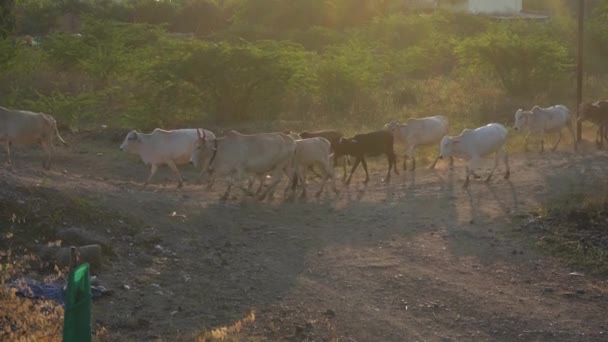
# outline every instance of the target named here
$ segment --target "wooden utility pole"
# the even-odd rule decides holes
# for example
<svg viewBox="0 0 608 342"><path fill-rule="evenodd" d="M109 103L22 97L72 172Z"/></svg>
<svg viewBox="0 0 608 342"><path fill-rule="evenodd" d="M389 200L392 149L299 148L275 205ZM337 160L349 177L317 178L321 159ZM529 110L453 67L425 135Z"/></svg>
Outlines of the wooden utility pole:
<svg viewBox="0 0 608 342"><path fill-rule="evenodd" d="M580 106L582 102L583 72L583 51L584 43L583 45L584 35L584 16L585 0L579 0L578 13L578 44L577 67L577 119L579 118L580 114ZM577 120L577 140L580 142L582 138L582 127L581 122Z"/></svg>

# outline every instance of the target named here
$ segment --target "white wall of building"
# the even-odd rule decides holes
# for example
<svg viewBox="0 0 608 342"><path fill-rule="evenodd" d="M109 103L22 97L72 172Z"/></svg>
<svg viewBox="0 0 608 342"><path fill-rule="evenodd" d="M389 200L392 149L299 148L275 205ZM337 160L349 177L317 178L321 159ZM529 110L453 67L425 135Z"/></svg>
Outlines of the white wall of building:
<svg viewBox="0 0 608 342"><path fill-rule="evenodd" d="M497 13L516 13L522 11L522 0L468 0L468 11L474 13L486 13L490 14Z"/></svg>

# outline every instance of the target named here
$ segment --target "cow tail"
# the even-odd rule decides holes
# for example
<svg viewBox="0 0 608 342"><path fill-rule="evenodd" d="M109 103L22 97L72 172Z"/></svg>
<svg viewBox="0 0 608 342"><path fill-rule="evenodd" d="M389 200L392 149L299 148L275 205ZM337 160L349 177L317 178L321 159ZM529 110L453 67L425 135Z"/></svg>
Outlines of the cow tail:
<svg viewBox="0 0 608 342"><path fill-rule="evenodd" d="M55 132L55 133L57 137L63 145L68 146L69 146L64 140L59 133L57 126L56 121L53 120L53 124Z"/></svg>
<svg viewBox="0 0 608 342"><path fill-rule="evenodd" d="M298 180L298 175L296 171L296 164L297 148L295 148L290 161L289 164L289 168L292 175L293 180L291 185L292 191L295 191L297 186Z"/></svg>

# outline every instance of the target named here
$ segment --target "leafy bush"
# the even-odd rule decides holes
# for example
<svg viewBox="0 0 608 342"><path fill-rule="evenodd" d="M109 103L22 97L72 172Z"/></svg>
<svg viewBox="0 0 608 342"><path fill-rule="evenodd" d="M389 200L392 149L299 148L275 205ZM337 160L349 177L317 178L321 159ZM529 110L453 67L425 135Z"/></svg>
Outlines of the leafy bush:
<svg viewBox="0 0 608 342"><path fill-rule="evenodd" d="M456 51L460 64L479 74L490 72L497 76L505 88L513 95L521 95L546 91L557 81L566 77L568 68L573 65L573 61L566 47L558 41L545 39L545 37L523 36L516 34L504 27L499 27L479 36L465 39L456 46Z"/></svg>

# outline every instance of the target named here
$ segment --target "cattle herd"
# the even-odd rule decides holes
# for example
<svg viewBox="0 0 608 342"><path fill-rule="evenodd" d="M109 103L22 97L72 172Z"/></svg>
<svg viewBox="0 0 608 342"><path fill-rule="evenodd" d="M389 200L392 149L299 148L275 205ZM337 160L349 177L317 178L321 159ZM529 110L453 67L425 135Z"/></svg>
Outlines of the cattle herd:
<svg viewBox="0 0 608 342"><path fill-rule="evenodd" d="M407 171L407 159L411 159L411 171L416 169L416 147L427 145L439 145L439 153L429 168L434 168L438 160L449 157L451 167L455 157L467 161L465 187L469 185L470 176L479 177L475 172L481 159L495 152L495 164L485 181L489 181L501 160L505 166L504 178L508 179L510 173L508 157L505 147L508 135L508 129L498 123L491 123L475 129L465 129L457 136L448 136L449 122L443 115L422 118L409 119L402 123L395 121L388 123L381 129L348 138L336 130L294 133L290 131L244 135L231 129L220 138L208 130L199 128L171 130L154 129L149 135L132 130L127 134L121 146L121 150L139 155L144 163L151 166L150 173L144 185L148 184L160 166L166 164L174 172L180 188L184 182L177 166L190 163L201 170L201 178L205 178L210 188L218 177L227 179L227 189L221 198L226 199L235 183L248 194L256 195L261 199L272 195L284 174L289 181L284 195L295 195L299 184L302 196L306 196L306 172L310 170L323 179L317 196L323 192L326 183L330 181L334 192L338 192L332 167L341 163L343 169L343 180L348 184L360 163L365 171L365 183L369 180L366 156L386 155L388 162L388 170L384 181L389 182L392 173L399 175L394 147L395 143L404 145L403 169ZM47 154L42 167L49 169L54 148L53 141L56 136L65 145L59 133L55 119L49 114L18 110L11 110L0 106L0 141L6 146L8 165L12 169L11 144L40 144ZM559 136L551 149L555 150L560 142L563 128L567 128L572 135L575 151L577 147L570 111L563 104L545 108L535 106L530 110L516 110L513 130L519 131L526 130L525 147L527 152L529 136L534 135L540 139L540 152L544 150L545 133L557 132ZM608 137L608 100L580 104L578 120L588 120L598 126L596 141L600 148ZM347 176L347 164L351 162L350 157L355 158L350 172ZM260 183L256 191L251 191L256 180ZM267 179L271 182L264 189L264 183Z"/></svg>

